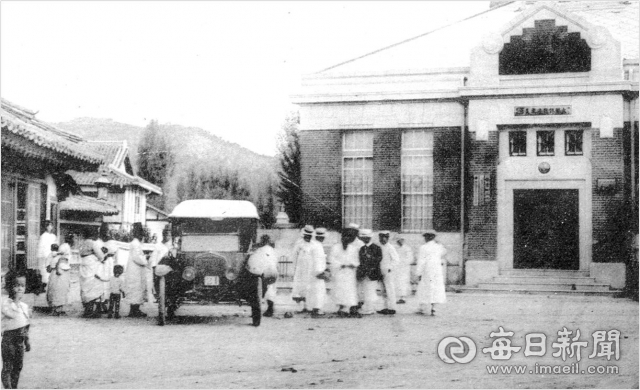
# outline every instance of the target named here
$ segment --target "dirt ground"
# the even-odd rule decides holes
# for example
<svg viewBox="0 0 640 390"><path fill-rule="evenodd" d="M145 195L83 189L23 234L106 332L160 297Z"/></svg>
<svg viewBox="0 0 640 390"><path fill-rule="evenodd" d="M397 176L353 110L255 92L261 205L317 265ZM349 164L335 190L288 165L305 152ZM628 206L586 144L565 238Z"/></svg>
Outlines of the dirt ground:
<svg viewBox="0 0 640 390"><path fill-rule="evenodd" d="M35 312L31 331L32 351L26 354L20 384L21 388L397 388L638 388L638 303L625 299L529 295L477 295L448 293L448 304L438 307L436 317L415 315L416 305L412 298L395 316L372 315L359 319L345 319L329 314L317 320L305 314L294 314L293 318L284 318L284 312L297 310L288 295L278 295L277 317L264 319L260 327L250 327L250 309L245 306L185 306L178 311L179 320L164 327L157 326L155 318L139 319L81 319L78 303L69 309L69 317L52 317L43 313ZM551 344L557 341L557 332L564 328L582 331L580 341L588 341L588 347L582 350L581 371L588 366L618 366L619 374L529 374L536 365L569 365L577 360L553 357ZM526 333L541 332L547 335L547 351L543 357L525 357L522 349L509 360L493 360L481 350L492 345L491 332L498 330L498 325L513 333L512 346L524 346ZM477 344L477 355L469 364L446 364L437 355L438 342L448 336L467 336ZM607 361L604 357L588 359L593 349L592 332L613 329L620 330L620 359ZM487 365L528 365L526 374L488 374ZM147 304L143 309L154 316L157 312L154 305ZM129 312L125 305L122 314Z"/></svg>

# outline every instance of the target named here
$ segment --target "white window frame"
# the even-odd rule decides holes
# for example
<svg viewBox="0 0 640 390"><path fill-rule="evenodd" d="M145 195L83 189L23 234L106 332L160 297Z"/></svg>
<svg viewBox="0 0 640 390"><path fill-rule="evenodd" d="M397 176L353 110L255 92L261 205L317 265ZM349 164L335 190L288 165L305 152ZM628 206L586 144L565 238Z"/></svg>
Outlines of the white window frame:
<svg viewBox="0 0 640 390"><path fill-rule="evenodd" d="M342 151L341 184L342 214L343 226L345 227L351 223L355 223L359 224L361 228L371 228L373 220L372 212L373 208L373 131L347 131L342 134ZM368 176L371 182L364 184L366 191L360 192L349 193L345 191L346 176L345 163L347 159L352 160L371 160L371 172ZM347 215L346 197L354 197L357 201L360 196L363 204L355 207L361 207L360 214L364 217L360 218L355 218ZM349 148L347 143L349 137L354 137L353 147Z"/></svg>
<svg viewBox="0 0 640 390"><path fill-rule="evenodd" d="M433 209L434 187L433 179L434 175L433 168L434 164L433 159L433 155L434 135L432 130L420 129L411 129L402 131L401 152L401 227L403 232L410 233L420 233L425 230L433 228ZM420 191L412 191L411 187L406 184L405 172L408 168L406 164L406 159L419 159L426 158L425 165L426 169L431 169L423 176L422 187ZM410 216L405 216L405 208L412 205L406 205L406 197L417 196L422 196L421 214L420 218L413 218ZM414 144L409 146L407 143L408 134L416 134L421 133L426 136L427 146L421 146ZM419 223L417 227L412 223L408 224L406 219L413 219L424 221ZM430 203L428 200L430 196Z"/></svg>

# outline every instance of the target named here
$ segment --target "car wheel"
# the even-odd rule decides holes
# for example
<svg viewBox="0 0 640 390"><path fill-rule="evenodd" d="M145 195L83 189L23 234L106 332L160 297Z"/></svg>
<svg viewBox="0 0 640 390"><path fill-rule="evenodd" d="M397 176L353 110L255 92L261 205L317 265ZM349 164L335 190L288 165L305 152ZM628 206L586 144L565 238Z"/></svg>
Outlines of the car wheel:
<svg viewBox="0 0 640 390"><path fill-rule="evenodd" d="M159 282L159 287L158 310L158 325L164 326L166 322L167 313L166 302L166 287L165 276L161 276Z"/></svg>
<svg viewBox="0 0 640 390"><path fill-rule="evenodd" d="M255 285L255 289L253 302L251 304L252 318L252 322L253 326L259 326L261 322L262 312L262 304L261 306L262 298L262 277L256 277L257 281Z"/></svg>

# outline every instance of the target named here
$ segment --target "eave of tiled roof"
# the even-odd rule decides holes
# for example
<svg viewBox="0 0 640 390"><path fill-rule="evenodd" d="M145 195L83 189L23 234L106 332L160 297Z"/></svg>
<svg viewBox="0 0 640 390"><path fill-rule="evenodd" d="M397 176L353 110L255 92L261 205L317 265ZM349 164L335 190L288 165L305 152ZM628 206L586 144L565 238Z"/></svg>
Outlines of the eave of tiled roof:
<svg viewBox="0 0 640 390"><path fill-rule="evenodd" d="M67 211L88 212L95 213L107 216L111 215L115 215L119 213L119 211L117 207L107 201L101 200L83 195L72 195L62 202L59 203L59 207L60 211Z"/></svg>
<svg viewBox="0 0 640 390"><path fill-rule="evenodd" d="M97 154L103 156L103 163L106 165L113 165L117 167L121 166L128 154L128 149L126 139L121 141L88 141L90 145Z"/></svg>
<svg viewBox="0 0 640 390"><path fill-rule="evenodd" d="M1 104L1 111L2 145L6 147L15 149L19 152L30 156L47 160L56 161L61 165L78 165L96 167L101 161L100 156L91 150L83 139L76 135L59 129L35 118L35 113L2 99ZM18 138L24 139L27 143L20 143Z"/></svg>
<svg viewBox="0 0 640 390"><path fill-rule="evenodd" d="M109 168L103 167L104 171L107 173L107 177L110 181L112 186L117 186L121 187L130 186L136 186L144 189L158 195L162 195L162 189L159 187L137 176L133 176L126 173L110 167ZM83 172L71 170L66 173L72 176L74 180L78 185L91 186L95 185L96 180L102 177L102 172Z"/></svg>

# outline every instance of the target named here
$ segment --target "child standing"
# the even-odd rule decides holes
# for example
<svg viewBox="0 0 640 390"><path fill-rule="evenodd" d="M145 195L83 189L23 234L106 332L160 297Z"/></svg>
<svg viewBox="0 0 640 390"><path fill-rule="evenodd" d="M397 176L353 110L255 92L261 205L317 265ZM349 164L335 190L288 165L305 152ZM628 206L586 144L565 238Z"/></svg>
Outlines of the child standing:
<svg viewBox="0 0 640 390"><path fill-rule="evenodd" d="M117 319L121 318L119 313L121 297L125 297L124 286L124 280L122 277L125 268L121 265L115 265L113 268L113 277L109 280L110 286L110 294L108 314L108 318L114 317Z"/></svg>
<svg viewBox="0 0 640 390"><path fill-rule="evenodd" d="M2 303L1 314L1 326L2 336L1 349L3 364L1 377L3 387L7 389L14 389L18 387L19 376L23 366L24 352L30 350L30 346L28 334L31 315L30 310L27 304L21 301L26 289L26 276L13 271L9 271L6 276L5 288L9 296Z"/></svg>

